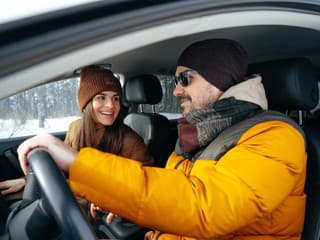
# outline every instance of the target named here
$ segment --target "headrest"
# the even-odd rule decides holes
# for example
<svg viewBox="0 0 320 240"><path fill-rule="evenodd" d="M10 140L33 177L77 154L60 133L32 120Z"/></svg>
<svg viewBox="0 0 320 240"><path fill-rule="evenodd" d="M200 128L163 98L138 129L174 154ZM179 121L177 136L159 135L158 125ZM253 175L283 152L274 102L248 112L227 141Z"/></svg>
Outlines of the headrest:
<svg viewBox="0 0 320 240"><path fill-rule="evenodd" d="M250 65L248 72L250 74L257 73L262 76L262 81L264 85L268 102L269 108L275 110L310 110L316 106L319 99L318 92L317 79L313 70L312 62L305 58L291 58L293 59L288 59L266 62Z"/></svg>
<svg viewBox="0 0 320 240"><path fill-rule="evenodd" d="M136 76L126 81L124 88L124 93L126 101L131 102L129 103L144 104L155 104L159 103L162 99L162 88L159 80L156 76L147 74L146 75L142 75Z"/></svg>

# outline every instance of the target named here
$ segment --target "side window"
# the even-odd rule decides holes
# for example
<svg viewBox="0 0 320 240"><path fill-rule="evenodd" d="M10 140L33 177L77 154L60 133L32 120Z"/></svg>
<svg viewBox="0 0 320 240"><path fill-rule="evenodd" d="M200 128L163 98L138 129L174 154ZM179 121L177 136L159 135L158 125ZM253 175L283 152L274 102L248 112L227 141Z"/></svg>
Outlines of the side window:
<svg viewBox="0 0 320 240"><path fill-rule="evenodd" d="M0 139L7 138L25 136L37 134L43 132L53 132L66 131L70 123L79 117L80 113L77 101L77 91L79 83L79 78L72 78L42 85L28 90L7 98L0 100Z"/></svg>
<svg viewBox="0 0 320 240"><path fill-rule="evenodd" d="M155 105L155 110L156 112L165 116L169 119L177 119L181 117L182 117L182 108L181 108L179 99L173 96L173 91L175 87L174 85L173 76L171 75L157 75L160 81L162 88L163 96L162 101L158 104ZM149 105L143 105L143 107L144 111L148 112L152 112L152 107Z"/></svg>

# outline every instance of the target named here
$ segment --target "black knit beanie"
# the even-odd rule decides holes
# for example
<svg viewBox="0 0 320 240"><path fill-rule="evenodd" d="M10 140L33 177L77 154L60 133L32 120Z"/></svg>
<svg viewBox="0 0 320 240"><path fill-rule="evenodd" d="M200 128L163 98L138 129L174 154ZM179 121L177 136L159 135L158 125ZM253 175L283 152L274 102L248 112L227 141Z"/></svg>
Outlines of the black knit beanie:
<svg viewBox="0 0 320 240"><path fill-rule="evenodd" d="M209 82L222 91L226 91L230 87L244 80L248 65L248 57L246 52L238 42L227 39L207 39L192 44L185 49L180 56L177 63L177 66L182 66L190 68L197 71L199 74Z"/></svg>

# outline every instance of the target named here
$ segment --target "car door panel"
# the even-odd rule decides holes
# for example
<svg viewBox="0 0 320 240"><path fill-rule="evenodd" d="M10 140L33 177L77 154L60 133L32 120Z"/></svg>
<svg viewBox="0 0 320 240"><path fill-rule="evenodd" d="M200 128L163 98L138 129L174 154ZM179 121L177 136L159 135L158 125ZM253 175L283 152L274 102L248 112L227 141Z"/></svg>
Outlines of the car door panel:
<svg viewBox="0 0 320 240"><path fill-rule="evenodd" d="M17 149L20 144L31 136L26 136L24 137L18 137L14 138L2 139L0 141L0 181L3 181L8 179L12 179L20 177L24 175L22 170L20 166L17 154ZM59 133L55 133L53 134L62 140L64 140L66 132L60 132Z"/></svg>

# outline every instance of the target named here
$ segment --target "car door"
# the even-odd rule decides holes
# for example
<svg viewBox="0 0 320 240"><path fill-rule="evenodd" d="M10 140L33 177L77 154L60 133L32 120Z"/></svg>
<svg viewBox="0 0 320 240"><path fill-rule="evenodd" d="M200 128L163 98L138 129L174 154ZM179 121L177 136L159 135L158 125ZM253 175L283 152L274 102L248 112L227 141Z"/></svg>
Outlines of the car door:
<svg viewBox="0 0 320 240"><path fill-rule="evenodd" d="M39 86L1 100L0 103L0 110L1 114L0 119L0 181L17 178L24 175L20 167L17 155L17 149L20 144L29 137L40 133L47 132L52 133L61 139L64 140L69 124L80 116L80 111L78 110L77 99L78 77L61 80Z"/></svg>

